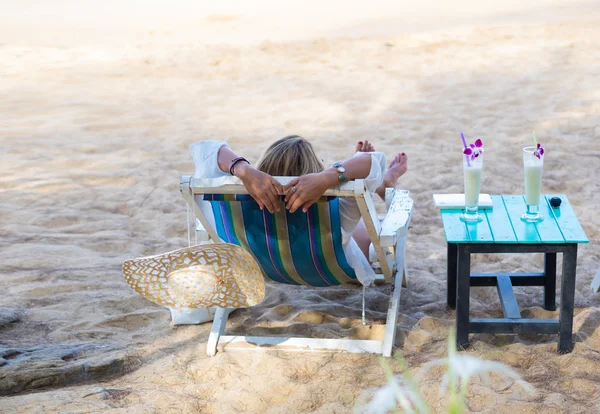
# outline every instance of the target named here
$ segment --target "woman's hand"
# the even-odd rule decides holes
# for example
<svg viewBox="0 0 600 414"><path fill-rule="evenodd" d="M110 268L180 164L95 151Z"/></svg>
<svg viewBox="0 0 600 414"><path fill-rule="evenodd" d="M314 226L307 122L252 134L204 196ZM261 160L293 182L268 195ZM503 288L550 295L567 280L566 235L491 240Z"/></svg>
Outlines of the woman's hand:
<svg viewBox="0 0 600 414"><path fill-rule="evenodd" d="M269 175L256 169L247 163L242 161L234 167L235 176L239 178L249 193L258 204L261 210L265 207L272 213L279 210L279 195L284 195L284 188L276 179Z"/></svg>
<svg viewBox="0 0 600 414"><path fill-rule="evenodd" d="M296 178L287 184L284 188L286 195L285 200L287 209L293 214L298 208L302 207L303 213L324 194L326 190L338 184L338 173L334 170L327 170L320 173L314 174L309 174Z"/></svg>

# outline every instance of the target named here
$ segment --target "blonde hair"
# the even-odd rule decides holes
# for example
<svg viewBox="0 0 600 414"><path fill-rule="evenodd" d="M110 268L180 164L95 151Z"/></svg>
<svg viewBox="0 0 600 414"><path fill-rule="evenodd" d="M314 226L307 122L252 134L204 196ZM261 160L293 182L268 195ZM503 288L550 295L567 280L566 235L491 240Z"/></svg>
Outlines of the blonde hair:
<svg viewBox="0 0 600 414"><path fill-rule="evenodd" d="M291 135L280 139L272 144L266 151L258 162L257 169L272 176L299 176L323 171L324 167L322 163L316 155L311 144L302 137L295 135Z"/></svg>

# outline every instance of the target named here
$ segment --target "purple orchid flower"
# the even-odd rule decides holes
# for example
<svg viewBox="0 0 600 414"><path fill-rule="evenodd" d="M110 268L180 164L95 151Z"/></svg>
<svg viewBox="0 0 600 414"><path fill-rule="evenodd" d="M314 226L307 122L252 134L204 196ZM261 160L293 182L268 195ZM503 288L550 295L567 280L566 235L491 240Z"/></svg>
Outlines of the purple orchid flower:
<svg viewBox="0 0 600 414"><path fill-rule="evenodd" d="M474 143L471 144L463 150L463 154L469 156L471 161L477 158L481 155L483 154L483 144L481 139L477 139Z"/></svg>
<svg viewBox="0 0 600 414"><path fill-rule="evenodd" d="M544 154L544 148L540 145L542 144L538 143L537 146L536 150L534 150L533 155L537 157L539 159L541 159L541 155L542 157Z"/></svg>

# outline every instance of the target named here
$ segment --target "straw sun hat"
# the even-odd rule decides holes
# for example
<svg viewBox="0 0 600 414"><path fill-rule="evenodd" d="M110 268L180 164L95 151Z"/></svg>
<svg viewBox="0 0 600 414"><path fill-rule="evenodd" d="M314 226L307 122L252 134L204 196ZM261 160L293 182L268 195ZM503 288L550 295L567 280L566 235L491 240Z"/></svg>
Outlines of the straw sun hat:
<svg viewBox="0 0 600 414"><path fill-rule="evenodd" d="M253 257L241 247L231 244L220 243L199 245L173 251L164 254L124 261L123 272L125 279L132 289L153 302L176 309L188 309L213 307L228 308L239 308L253 306L261 302L265 294L264 280L259 266Z"/></svg>

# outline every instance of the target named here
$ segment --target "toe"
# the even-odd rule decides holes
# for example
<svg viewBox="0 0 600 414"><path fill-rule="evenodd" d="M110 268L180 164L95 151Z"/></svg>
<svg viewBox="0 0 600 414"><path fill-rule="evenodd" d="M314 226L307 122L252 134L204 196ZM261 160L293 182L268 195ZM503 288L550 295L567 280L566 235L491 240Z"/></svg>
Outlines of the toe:
<svg viewBox="0 0 600 414"><path fill-rule="evenodd" d="M364 142L361 141L357 142L355 149L355 152L361 152L363 147L363 143Z"/></svg>
<svg viewBox="0 0 600 414"><path fill-rule="evenodd" d="M407 164L407 155L404 153L398 153L391 162L389 168L391 168L396 165L403 165Z"/></svg>

